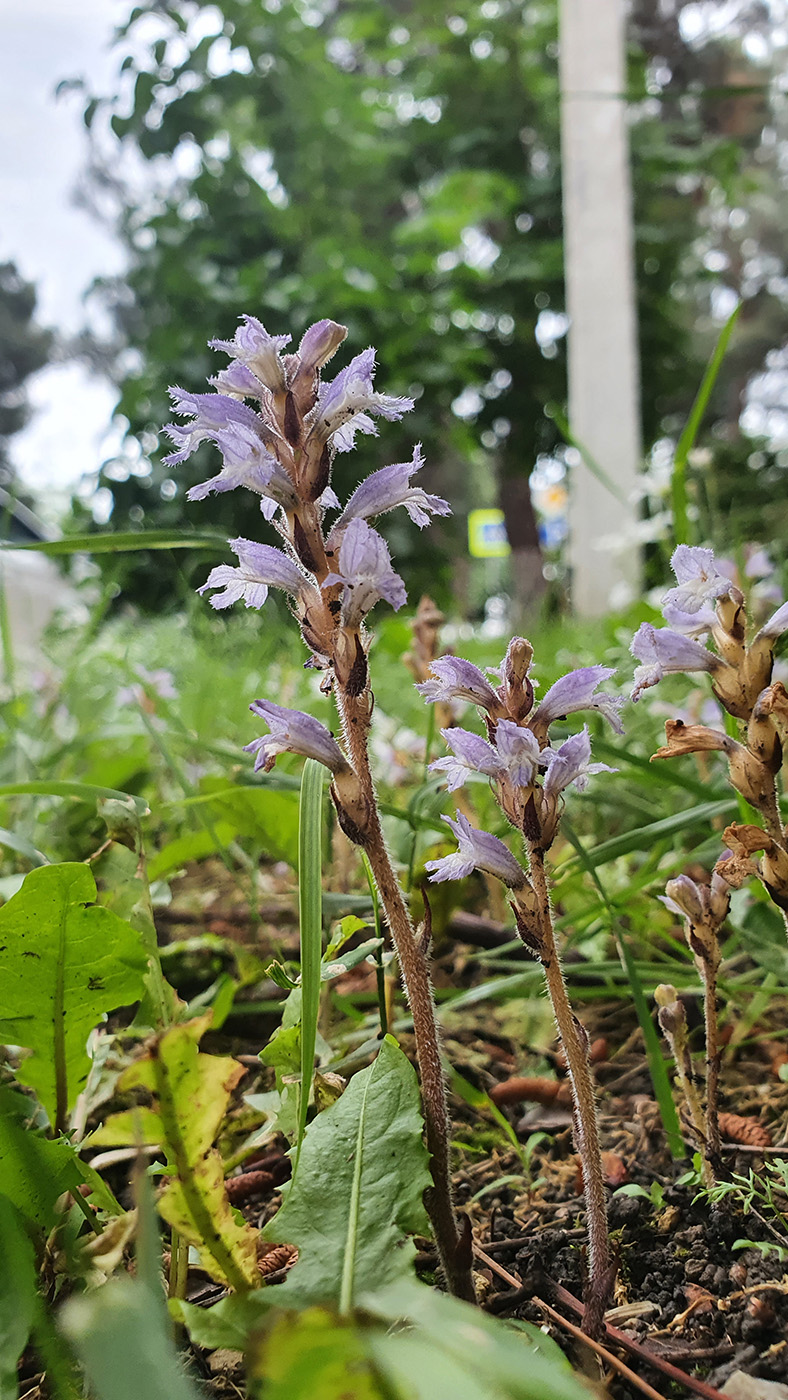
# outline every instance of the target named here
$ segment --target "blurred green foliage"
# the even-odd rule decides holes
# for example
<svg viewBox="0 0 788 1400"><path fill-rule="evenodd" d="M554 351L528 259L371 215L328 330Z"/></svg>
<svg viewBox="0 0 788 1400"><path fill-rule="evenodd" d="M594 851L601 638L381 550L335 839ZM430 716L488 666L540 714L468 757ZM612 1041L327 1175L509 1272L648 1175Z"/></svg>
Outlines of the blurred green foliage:
<svg viewBox="0 0 788 1400"><path fill-rule="evenodd" d="M465 597L465 571L455 563L466 509L500 500L515 549L535 544L527 479L538 456L554 452L562 440L549 406L565 398L556 4L458 1L450 15L422 0L404 6L361 0L338 6L270 0L263 6L225 0L220 7L182 0L144 0L118 33L119 95L89 99L84 115L94 141L94 195L117 221L130 260L127 274L98 288L117 329L114 371L131 437L126 454L104 465L100 482L113 494L111 528L209 526L249 533L249 504L231 494L186 506L185 488L208 475L209 448L171 475L157 457L156 434L168 419L167 383L198 389L225 361L205 348L210 336L231 336L238 315L252 311L274 331L300 332L325 314L349 325L348 352L378 345L381 387L417 397L415 414L386 430L385 458L369 440L362 449L365 468L409 457L413 440L424 442L428 463L424 484L450 497L456 514L422 538L401 521L385 524L399 561L416 587ZM737 196L743 155L761 128L729 137L719 111L729 98L716 47L685 43L679 25L681 6L657 23L648 5L633 14L629 76L645 439L649 445L688 409L708 345L691 331L699 309L707 311L711 277L693 247L705 209L729 206ZM193 581L180 558L135 556L101 563L144 608L164 608ZM354 482L340 457L336 472L340 496ZM707 82L710 71L721 86L717 98Z"/></svg>

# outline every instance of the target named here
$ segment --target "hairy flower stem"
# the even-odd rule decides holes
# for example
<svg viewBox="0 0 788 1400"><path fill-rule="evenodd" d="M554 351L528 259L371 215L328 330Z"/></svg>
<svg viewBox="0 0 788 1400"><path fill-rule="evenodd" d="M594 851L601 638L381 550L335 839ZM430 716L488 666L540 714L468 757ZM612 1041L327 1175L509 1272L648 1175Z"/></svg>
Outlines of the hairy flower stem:
<svg viewBox="0 0 788 1400"><path fill-rule="evenodd" d="M595 1095L587 1049L571 1007L556 945L543 849L534 842L528 841L531 880L541 911L540 954L548 991L567 1062L574 1102L576 1121L576 1143L582 1165L586 1205L589 1260L585 1303L584 1330L594 1339L601 1333L605 1310L612 1290L615 1274L609 1243L606 1200L597 1122Z"/></svg>
<svg viewBox="0 0 788 1400"><path fill-rule="evenodd" d="M431 1155L432 1187L424 1197L450 1294L475 1303L470 1244L460 1233L453 1206L450 1164L450 1126L445 1083L441 1062L439 1035L427 960L417 945L411 918L389 858L377 808L367 746L370 718L369 691L359 697L350 696L338 685L336 691L349 757L369 803L369 822L364 837L364 846L396 948L406 992L413 1018L428 1148Z"/></svg>
<svg viewBox="0 0 788 1400"><path fill-rule="evenodd" d="M712 1172L719 1166L721 1148L719 1122L718 1087L719 1083L720 1055L718 1040L717 1001L716 995L717 981L717 969L709 967L704 977L704 1007L706 1050L706 1108L705 1125L706 1149Z"/></svg>
<svg viewBox="0 0 788 1400"><path fill-rule="evenodd" d="M695 1084L687 1073L680 1056L674 1053L677 1076L699 1140L702 1145L702 1172L705 1187L713 1187L716 1183L716 1177L709 1158L708 1142L707 1137L708 1125L704 1115L700 1097Z"/></svg>

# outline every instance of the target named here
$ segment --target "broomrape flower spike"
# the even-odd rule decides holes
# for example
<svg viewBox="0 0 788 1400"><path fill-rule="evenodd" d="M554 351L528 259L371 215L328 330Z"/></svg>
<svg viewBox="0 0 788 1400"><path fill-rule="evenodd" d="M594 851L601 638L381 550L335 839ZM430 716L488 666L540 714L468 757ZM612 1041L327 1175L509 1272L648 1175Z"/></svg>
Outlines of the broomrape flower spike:
<svg viewBox="0 0 788 1400"><path fill-rule="evenodd" d="M430 771L445 775L450 792L458 789L473 771L488 776L502 813L524 839L529 865L527 873L500 839L475 828L461 812L445 820L458 840L457 852L426 863L432 882L466 878L475 868L499 878L512 893L511 907L524 945L541 961L569 1069L576 1114L576 1144L583 1164L589 1238L589 1282L586 1294L585 1327L592 1335L599 1331L616 1272L609 1252L605 1192L587 1038L572 1013L556 945L544 855L557 835L561 796L571 784L583 791L591 774L616 771L603 764L591 762L591 741L587 726L554 749L548 744L549 725L568 714L590 709L600 712L621 733L620 699L597 690L614 672L603 666L579 668L556 682L533 713L534 688L528 674L534 652L525 638L514 638L495 674L501 682L496 690L474 665L458 657L441 657L431 661L432 676L416 687L429 704L464 700L477 706L486 724L487 740L461 727L441 730L452 755L433 762Z"/></svg>
<svg viewBox="0 0 788 1400"><path fill-rule="evenodd" d="M699 1133L706 1169L706 1177L712 1181L719 1166L720 1146L718 1091L720 1060L717 1014L717 981L721 958L719 932L729 912L731 886L716 869L709 885L697 883L684 873L666 883L666 895L660 898L668 909L683 919L686 939L704 986L704 1012L706 1055L706 1110L699 1124L696 1119L696 1097L689 1096L688 1102Z"/></svg>
<svg viewBox="0 0 788 1400"><path fill-rule="evenodd" d="M321 382L321 372L347 335L345 327L325 318L307 329L295 353L285 353L291 337L271 334L256 317L246 315L232 340L213 340L212 347L230 356L230 364L210 381L217 392L203 395L173 390L176 413L192 421L167 429L177 446L169 464L181 464L204 440L215 443L223 459L220 472L188 493L193 500L241 486L259 496L264 517L276 525L282 548L243 539L231 542L239 566L217 565L200 591L215 590L211 605L222 609L239 600L252 609L262 607L270 587L283 588L294 600L294 612L310 654L307 664L324 672L322 688L335 694L342 726L340 741L312 716L260 698L251 707L269 731L246 746L258 769L269 770L282 751L320 760L332 773L330 792L342 829L367 855L396 948L413 1018L433 1186L425 1196L449 1292L471 1301L475 1297L469 1245L454 1212L450 1167L450 1128L429 970L384 841L369 760L369 733L373 704L367 659L366 617L380 600L397 609L406 601L405 585L392 566L388 547L367 520L402 505L416 525L423 528L430 516L450 513L447 502L410 483L424 461L418 446L409 462L380 468L358 486L343 510L330 484L334 454L351 450L357 433L376 434L375 419L398 420L414 406L411 399L374 389L375 350L365 349L329 382ZM525 874L496 837L475 833L475 848L516 886ZM476 691L498 705L495 693L476 668ZM340 512L328 536L322 520L329 507Z"/></svg>
<svg viewBox="0 0 788 1400"><path fill-rule="evenodd" d="M632 654L643 664L636 669L633 701L669 673L708 671L714 696L740 724L739 740L720 730L701 725L686 725L679 719L666 722L667 743L652 756L655 760L718 750L726 756L731 784L760 814L764 827L741 828L757 834L751 849L770 849L769 872L788 864L788 846L775 779L782 766L783 745L788 733L782 687L772 681L775 640L788 628L788 602L782 603L747 643L747 606L743 592L717 568L712 550L680 546L671 559L678 586L666 593L663 611L672 628L658 629L644 622L631 643ZM738 886L753 873L761 878L772 900L781 909L788 933L788 910L780 883L766 878L767 856L759 865L735 845L718 864L718 871ZM709 635L716 651L695 641L696 636Z"/></svg>
<svg viewBox="0 0 788 1400"><path fill-rule="evenodd" d="M632 641L631 652L642 664L635 672L634 700L668 673L708 671L716 700L740 723L740 741L721 730L676 719L666 721L666 744L653 754L654 760L719 750L726 756L731 784L760 814L764 826L733 824L723 832L727 848L717 862L710 884L698 884L685 873L668 882L663 903L683 920L686 938L704 987L704 1016L706 1036L706 1100L705 1117L692 1077L684 1015L672 988L658 989L659 1021L674 1048L677 1071L703 1149L705 1180L712 1184L720 1153L718 1106L719 1053L716 994L720 955L719 933L729 910L731 888L738 888L756 874L788 923L788 851L775 779L782 765L784 728L782 695L772 680L773 642L788 626L788 603L782 604L747 644L746 604L743 592L717 568L712 550L679 546L671 560L678 586L665 594L663 612L671 627L662 630L643 623ZM694 640L703 635L710 637L716 652ZM764 852L760 862L754 861L755 852Z"/></svg>

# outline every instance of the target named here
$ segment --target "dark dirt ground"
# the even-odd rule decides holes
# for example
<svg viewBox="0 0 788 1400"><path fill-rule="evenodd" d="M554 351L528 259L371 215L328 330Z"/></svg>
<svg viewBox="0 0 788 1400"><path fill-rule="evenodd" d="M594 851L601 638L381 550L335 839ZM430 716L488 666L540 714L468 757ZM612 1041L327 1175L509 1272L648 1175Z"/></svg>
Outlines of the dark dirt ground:
<svg viewBox="0 0 788 1400"><path fill-rule="evenodd" d="M674 1162L667 1147L631 1000L581 1003L579 1014L595 1047L601 1135L609 1186L610 1227L619 1265L609 1324L649 1351L653 1365L608 1335L602 1342L665 1399L688 1394L687 1385L658 1370L659 1358L712 1389L694 1388L709 1398L736 1371L788 1385L788 1263L752 1248L733 1251L737 1239L788 1244L784 1221L761 1209L744 1212L734 1198L714 1204L696 1198L698 1186L676 1186L676 1179L689 1168L693 1145L688 1133L686 1160ZM528 1171L489 1112L452 1097L457 1155L456 1202L471 1218L474 1240L487 1257L477 1261L480 1297L490 1311L545 1326L582 1370L589 1372L589 1353L533 1300L534 1295L577 1324L560 1290L582 1298L585 1261L582 1177L574 1150L566 1084L555 1042L530 1051L513 1031L512 1007L481 1003L446 1019L445 1046L448 1062L477 1090L493 1095L529 1153ZM725 1142L721 1175L762 1173L767 1157L788 1157L788 1084L778 1077L788 1020L788 1006L776 1004L740 1045L727 1032L723 1014L722 1110L744 1117L757 1138L765 1133L772 1148ZM223 881L203 866L198 880L186 878L160 923L163 943L205 932L252 949L263 960L295 954L297 943L291 902L272 875L270 898L251 924L248 907L207 892ZM277 1022L270 998L280 996L270 983L241 993L236 1012L206 1047L243 1056L249 1069L239 1093L270 1088L271 1072L256 1068L256 1052ZM287 1170L281 1144L273 1143L238 1171L263 1173L255 1183L236 1181L237 1202L256 1225L268 1218L278 1206L277 1188ZM479 940L494 938L494 924L481 920L477 929L461 922L441 947L435 966L436 985L473 985L483 974L475 963ZM367 1010L374 1001L374 971L361 965L332 984L334 994ZM605 1363L592 1362L590 1374L604 1381L613 1400L634 1400L640 1391ZM542 1084L535 1097L507 1104L503 1085L516 1073ZM182 995L193 995L207 977L201 954L181 965ZM232 1378L201 1359L196 1362L220 1395L239 1394ZM614 1193L622 1185L635 1184L649 1191L655 1181L663 1190L659 1202ZM196 1278L189 1292L207 1304L221 1294ZM436 1264L427 1241L417 1261L427 1277ZM697 1003L687 998L689 1024L698 1023ZM407 1031L399 1036L405 1050L413 1050ZM267 1002L255 1015L254 1000ZM285 1277L281 1266L269 1280Z"/></svg>

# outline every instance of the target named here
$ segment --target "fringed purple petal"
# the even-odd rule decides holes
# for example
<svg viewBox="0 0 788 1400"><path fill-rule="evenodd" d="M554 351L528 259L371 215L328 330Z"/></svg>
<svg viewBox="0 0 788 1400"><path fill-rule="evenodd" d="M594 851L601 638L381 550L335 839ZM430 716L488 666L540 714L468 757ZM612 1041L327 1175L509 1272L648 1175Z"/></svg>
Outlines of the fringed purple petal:
<svg viewBox="0 0 788 1400"><path fill-rule="evenodd" d="M323 581L323 588L343 583L342 618L343 626L356 627L379 599L384 599L397 611L407 598L404 582L392 567L388 549L382 537L360 518L350 522L341 537L338 552L338 568Z"/></svg>
<svg viewBox="0 0 788 1400"><path fill-rule="evenodd" d="M232 341L216 339L209 342L210 347L224 352L247 367L261 383L274 393L282 392L285 387L284 369L279 352L292 340L289 335L270 336L260 321L253 316L245 315Z"/></svg>
<svg viewBox="0 0 788 1400"><path fill-rule="evenodd" d="M432 678L417 684L416 688L428 703L443 702L447 703L453 700L463 700L489 711L500 707L500 700L492 686L480 669L468 661L451 655L436 658L431 664Z"/></svg>
<svg viewBox="0 0 788 1400"><path fill-rule="evenodd" d="M230 542L231 547L238 557L239 566L220 565L213 569L207 581L197 591L201 594L210 589L224 589L209 600L215 609L223 609L242 598L247 608L260 608L266 600L269 586L278 587L296 596L307 586L307 582L297 566L281 551L273 547L239 538Z"/></svg>
<svg viewBox="0 0 788 1400"><path fill-rule="evenodd" d="M312 431L321 442L333 437L334 446L341 451L350 450L356 431L376 432L371 415L379 416L389 420L396 420L413 407L413 400L378 393L372 388L375 365L375 351L371 347L357 355L330 383L322 386L316 405L310 416Z"/></svg>
<svg viewBox="0 0 788 1400"><path fill-rule="evenodd" d="M420 488L410 486L410 478L425 464L419 443L414 449L411 463L392 464L375 472L358 486L349 499L340 519L334 528L339 528L355 518L371 518L387 512L403 504L411 519L421 528L429 523L430 514L447 515L451 513L448 503L438 496L429 495Z"/></svg>
<svg viewBox="0 0 788 1400"><path fill-rule="evenodd" d="M576 669L558 680L546 693L530 720L531 726L547 728L555 720L571 713L589 709L600 711L618 734L624 732L619 713L624 700L604 693L596 694L597 686L614 675L614 670L600 665Z"/></svg>
<svg viewBox="0 0 788 1400"><path fill-rule="evenodd" d="M614 772L618 770L601 763L590 763L591 743L587 725L582 731L566 740L558 749L550 761L544 783L544 793L549 796L554 796L566 789L570 784L574 784L579 791L584 791L588 783L588 777L598 772Z"/></svg>
<svg viewBox="0 0 788 1400"><path fill-rule="evenodd" d="M635 671L635 685L630 698L635 702L645 690L654 686L667 674L687 672L714 671L722 664L717 656L690 638L669 629L656 629L651 623L642 623L629 646L634 657L642 663Z"/></svg>
<svg viewBox="0 0 788 1400"><path fill-rule="evenodd" d="M474 827L462 813L456 812L456 822L448 817L442 818L449 826L457 839L459 848L457 852L443 858L426 862L432 883L462 878L475 868L493 875L510 888L522 888L526 879L525 872L503 842L492 834Z"/></svg>

